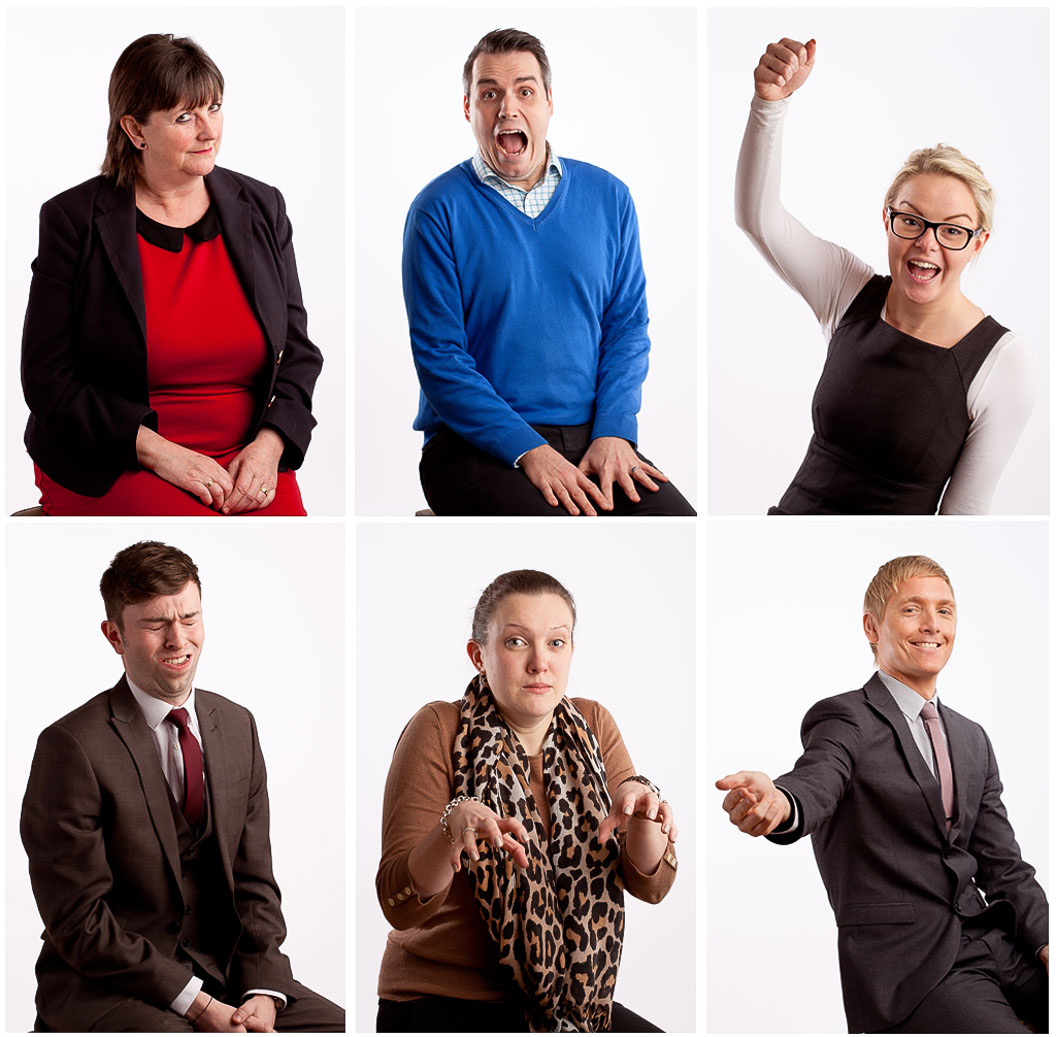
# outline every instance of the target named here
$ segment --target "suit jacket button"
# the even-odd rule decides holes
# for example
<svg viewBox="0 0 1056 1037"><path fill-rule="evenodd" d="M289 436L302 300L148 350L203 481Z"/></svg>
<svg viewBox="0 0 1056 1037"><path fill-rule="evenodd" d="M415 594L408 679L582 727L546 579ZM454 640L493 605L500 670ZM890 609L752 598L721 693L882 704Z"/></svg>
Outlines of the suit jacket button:
<svg viewBox="0 0 1056 1037"><path fill-rule="evenodd" d="M185 948L189 946L189 939L185 937L180 939L180 945Z"/></svg>
<svg viewBox="0 0 1056 1037"><path fill-rule="evenodd" d="M184 909L185 916L186 915L190 915L192 910L192 909L190 905L186 905Z"/></svg>
<svg viewBox="0 0 1056 1037"><path fill-rule="evenodd" d="M181 924L177 921L172 921L167 927L167 931L172 934L178 934L181 930Z"/></svg>

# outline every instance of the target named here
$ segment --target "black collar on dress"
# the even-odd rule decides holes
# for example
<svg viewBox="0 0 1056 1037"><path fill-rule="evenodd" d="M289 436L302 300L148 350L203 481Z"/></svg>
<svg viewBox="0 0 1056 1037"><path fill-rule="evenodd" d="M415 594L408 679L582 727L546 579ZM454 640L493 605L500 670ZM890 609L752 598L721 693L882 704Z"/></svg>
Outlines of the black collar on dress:
<svg viewBox="0 0 1056 1037"><path fill-rule="evenodd" d="M136 232L151 244L166 250L177 253L182 250L185 233L195 242L209 241L221 234L222 228L218 214L214 206L210 206L204 215L193 224L185 228L172 227L153 220L137 208L136 213Z"/></svg>

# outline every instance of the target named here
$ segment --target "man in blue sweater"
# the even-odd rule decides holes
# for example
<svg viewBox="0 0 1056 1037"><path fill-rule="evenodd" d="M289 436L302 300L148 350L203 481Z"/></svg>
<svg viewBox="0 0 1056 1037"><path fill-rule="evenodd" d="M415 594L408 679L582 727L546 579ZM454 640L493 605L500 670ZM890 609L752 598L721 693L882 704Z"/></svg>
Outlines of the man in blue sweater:
<svg viewBox="0 0 1056 1037"><path fill-rule="evenodd" d="M419 473L428 502L437 514L484 515L694 515L693 509L659 469L637 452L637 414L648 363L648 316L634 205L625 185L598 167L553 155L546 138L552 103L549 62L538 38L510 28L489 33L472 50L464 68L465 114L477 140L479 154L432 181L412 203L404 233L403 282L414 358L422 391L415 427L426 435Z"/></svg>

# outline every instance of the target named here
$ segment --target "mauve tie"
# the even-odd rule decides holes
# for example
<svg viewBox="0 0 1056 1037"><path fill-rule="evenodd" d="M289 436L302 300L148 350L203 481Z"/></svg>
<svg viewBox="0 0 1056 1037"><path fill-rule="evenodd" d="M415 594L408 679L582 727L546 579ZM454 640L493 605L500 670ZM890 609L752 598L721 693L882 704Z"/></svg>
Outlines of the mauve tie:
<svg viewBox="0 0 1056 1037"><path fill-rule="evenodd" d="M167 718L178 728L180 745L184 764L184 794L182 811L189 826L194 827L202 816L204 800L203 763L199 743L190 729L188 713L185 708L179 707L170 711Z"/></svg>
<svg viewBox="0 0 1056 1037"><path fill-rule="evenodd" d="M947 831L951 829L954 803L952 768L947 745L941 730L936 705L931 701L927 701L920 712L934 751L941 791L942 801L945 814Z"/></svg>

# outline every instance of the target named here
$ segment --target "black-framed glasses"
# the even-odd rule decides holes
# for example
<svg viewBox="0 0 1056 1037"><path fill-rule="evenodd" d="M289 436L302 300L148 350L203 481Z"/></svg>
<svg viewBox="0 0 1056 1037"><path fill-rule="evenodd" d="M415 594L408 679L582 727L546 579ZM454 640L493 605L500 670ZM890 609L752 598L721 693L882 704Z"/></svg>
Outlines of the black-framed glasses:
<svg viewBox="0 0 1056 1037"><path fill-rule="evenodd" d="M933 230L937 242L943 247L950 250L963 250L978 235L984 231L982 227L974 229L951 223L929 221L914 213L899 211L888 206L887 213L892 232L897 236L904 239L916 239L924 235L929 229Z"/></svg>

